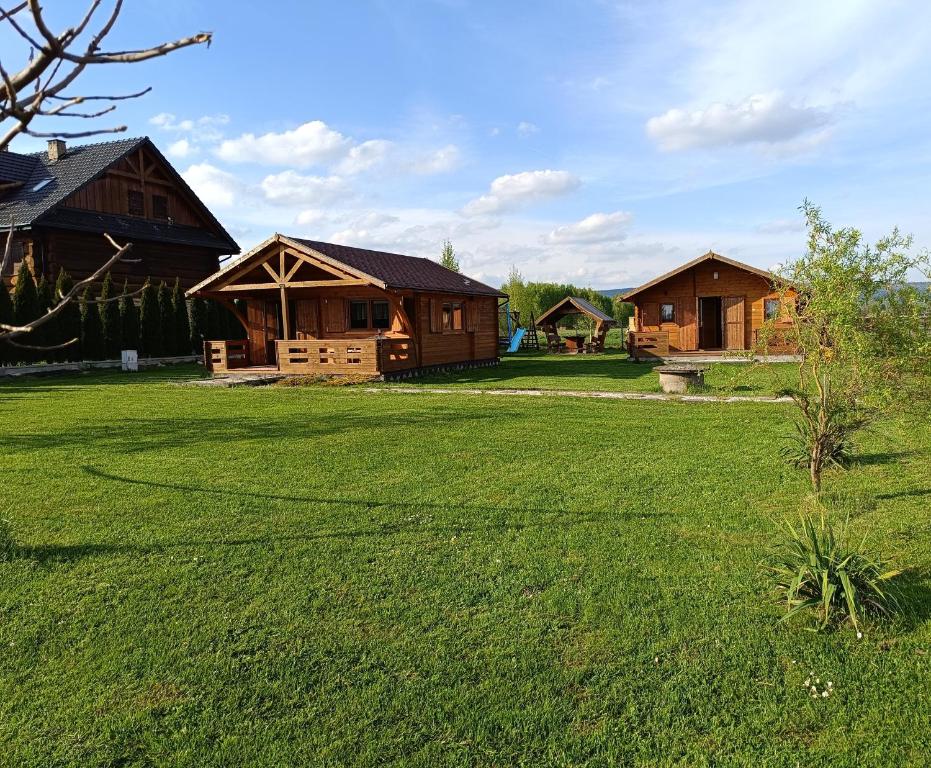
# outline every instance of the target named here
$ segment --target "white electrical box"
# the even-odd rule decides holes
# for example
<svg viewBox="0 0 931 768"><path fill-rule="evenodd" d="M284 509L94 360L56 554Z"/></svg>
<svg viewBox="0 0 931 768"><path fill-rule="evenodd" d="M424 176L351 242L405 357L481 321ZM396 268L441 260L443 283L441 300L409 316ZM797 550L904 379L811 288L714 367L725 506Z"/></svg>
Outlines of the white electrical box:
<svg viewBox="0 0 931 768"><path fill-rule="evenodd" d="M137 350L122 350L122 371L138 371L138 355Z"/></svg>

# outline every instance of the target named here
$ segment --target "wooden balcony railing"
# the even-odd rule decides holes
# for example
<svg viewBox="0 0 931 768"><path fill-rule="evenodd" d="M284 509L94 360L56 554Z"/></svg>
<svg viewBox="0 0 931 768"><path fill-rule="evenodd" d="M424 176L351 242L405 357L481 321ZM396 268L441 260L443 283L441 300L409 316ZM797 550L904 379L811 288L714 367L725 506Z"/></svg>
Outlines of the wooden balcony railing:
<svg viewBox="0 0 931 768"><path fill-rule="evenodd" d="M635 331L629 331L627 342L628 352L634 359L649 358L662 358L669 355L669 333L664 331L653 332Z"/></svg>
<svg viewBox="0 0 931 768"><path fill-rule="evenodd" d="M312 374L339 374L360 373L373 375L416 367L413 341L408 338L384 338L380 339L331 339L291 341L277 341L278 368L283 373Z"/></svg>
<svg viewBox="0 0 931 768"><path fill-rule="evenodd" d="M225 341L204 341L204 354L205 364L209 371L221 372L246 367L250 364L249 355L249 346L247 340L229 340Z"/></svg>

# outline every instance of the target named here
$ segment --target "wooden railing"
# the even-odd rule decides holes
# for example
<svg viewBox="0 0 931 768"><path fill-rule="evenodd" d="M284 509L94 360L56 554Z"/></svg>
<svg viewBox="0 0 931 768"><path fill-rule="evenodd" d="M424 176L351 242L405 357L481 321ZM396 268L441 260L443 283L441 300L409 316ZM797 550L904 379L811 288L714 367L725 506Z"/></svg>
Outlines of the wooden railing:
<svg viewBox="0 0 931 768"><path fill-rule="evenodd" d="M662 358L669 355L669 333L662 331L653 332L635 331L628 331L627 347L630 356L636 359L649 358Z"/></svg>
<svg viewBox="0 0 931 768"><path fill-rule="evenodd" d="M246 367L250 364L248 340L228 340L226 341L204 341L204 357L206 369L217 372L221 372Z"/></svg>
<svg viewBox="0 0 931 768"><path fill-rule="evenodd" d="M409 338L386 338L377 340L379 352L379 369L381 373L409 369L417 367L415 346L413 340Z"/></svg>

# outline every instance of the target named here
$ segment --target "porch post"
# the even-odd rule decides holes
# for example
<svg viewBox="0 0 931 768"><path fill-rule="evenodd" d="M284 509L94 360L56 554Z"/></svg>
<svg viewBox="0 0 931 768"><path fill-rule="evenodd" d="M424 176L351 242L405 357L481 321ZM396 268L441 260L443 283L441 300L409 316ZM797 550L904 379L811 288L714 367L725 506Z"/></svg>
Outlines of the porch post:
<svg viewBox="0 0 931 768"><path fill-rule="evenodd" d="M290 340L289 335L289 321L287 295L285 287L283 283L280 287L280 297L282 312L282 322L283 326L282 331L282 340Z"/></svg>

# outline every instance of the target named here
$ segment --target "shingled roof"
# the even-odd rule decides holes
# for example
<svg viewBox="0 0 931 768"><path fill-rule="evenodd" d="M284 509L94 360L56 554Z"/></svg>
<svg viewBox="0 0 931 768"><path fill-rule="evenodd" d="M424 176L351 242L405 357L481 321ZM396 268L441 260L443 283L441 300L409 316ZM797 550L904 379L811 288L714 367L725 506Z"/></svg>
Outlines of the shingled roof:
<svg viewBox="0 0 931 768"><path fill-rule="evenodd" d="M148 232L148 239L202 245L230 253L238 253L240 248L203 203L147 137L140 137L71 147L56 161L50 161L46 152L22 154L7 151L0 154L0 184L18 182L20 186L0 191L0 226L8 227L12 217L14 227L21 228L34 225L65 226L64 222L86 213L58 208L68 197L106 172L109 167L143 145L164 162L164 166L215 228L214 234L202 229L196 244L185 238L193 228L169 224L154 225L159 231L150 231L152 223L127 216L110 215L100 216L118 233L143 239ZM84 217L84 226L74 228L100 232L104 229L88 229L90 218ZM173 229L178 230L173 239L165 236Z"/></svg>
<svg viewBox="0 0 931 768"><path fill-rule="evenodd" d="M344 270L385 289L398 289L456 294L506 297L501 291L469 277L448 269L438 263L426 258L360 248L275 234L240 258L232 261L216 273L188 291L189 296L203 290L208 291L226 276L237 271L251 260L258 261L269 246L278 243L303 251L309 256L317 255Z"/></svg>
<svg viewBox="0 0 931 768"><path fill-rule="evenodd" d="M288 238L344 264L353 269L382 281L389 288L499 296L505 295L498 290L466 276L448 269L430 259L298 238Z"/></svg>

